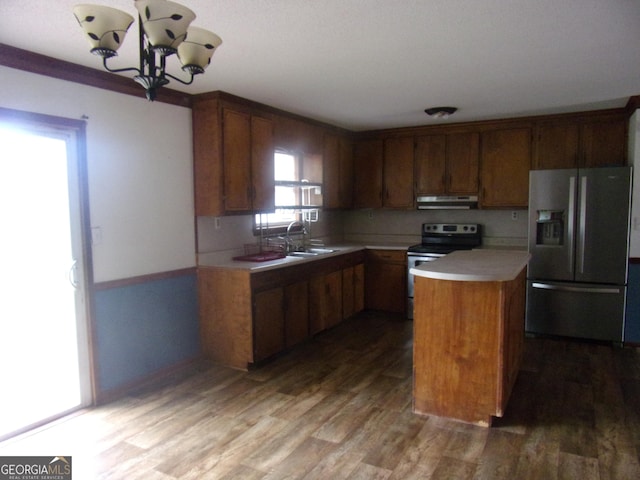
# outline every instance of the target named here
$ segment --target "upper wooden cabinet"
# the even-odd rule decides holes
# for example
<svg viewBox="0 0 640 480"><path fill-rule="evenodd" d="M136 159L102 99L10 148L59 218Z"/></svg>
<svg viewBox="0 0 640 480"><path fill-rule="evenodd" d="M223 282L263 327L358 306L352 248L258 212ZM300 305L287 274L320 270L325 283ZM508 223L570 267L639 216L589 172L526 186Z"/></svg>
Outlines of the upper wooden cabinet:
<svg viewBox="0 0 640 480"><path fill-rule="evenodd" d="M382 139L375 138L357 141L354 146L354 173L353 206L356 208L375 208L382 207L383 167L383 158L384 152Z"/></svg>
<svg viewBox="0 0 640 480"><path fill-rule="evenodd" d="M267 211L275 209L274 168L273 124L271 120L247 113L225 108L223 112L223 148L224 170L224 202L225 212L241 212Z"/></svg>
<svg viewBox="0 0 640 480"><path fill-rule="evenodd" d="M399 137L384 139L383 182L384 187L383 194L383 206L394 208L412 208L414 204L413 179L414 151L414 141L413 137Z"/></svg>
<svg viewBox="0 0 640 480"><path fill-rule="evenodd" d="M472 195L478 193L479 147L480 134L476 132L420 136L416 139L415 162L415 194L435 194Z"/></svg>
<svg viewBox="0 0 640 480"><path fill-rule="evenodd" d="M618 115L614 117L600 119L596 118L583 120L557 120L541 122L536 126L536 132L534 140L534 152L533 169L548 169L596 167L614 165L624 165L626 161L627 118Z"/></svg>
<svg viewBox="0 0 640 480"><path fill-rule="evenodd" d="M202 97L192 105L194 172L195 210L196 216L219 216L224 213L223 192L222 139L222 120L218 99Z"/></svg>
<svg viewBox="0 0 640 480"><path fill-rule="evenodd" d="M194 140L195 211L197 216L219 216L228 213L244 213L274 209L273 155L274 151L273 134L273 122L269 118L254 114L245 106L234 107L215 96L204 95L193 102L192 113Z"/></svg>
<svg viewBox="0 0 640 480"><path fill-rule="evenodd" d="M500 207L519 207L526 208L528 204L528 187L531 158L531 128L514 128L508 129L486 131L482 133L481 142L481 165L480 174L481 190L480 203L483 208Z"/></svg>
<svg viewBox="0 0 640 480"><path fill-rule="evenodd" d="M351 208L353 201L353 146L349 139L343 136L339 136L334 134L325 134L324 139L323 156L324 160L323 165L323 204L324 208L336 209L339 208Z"/></svg>

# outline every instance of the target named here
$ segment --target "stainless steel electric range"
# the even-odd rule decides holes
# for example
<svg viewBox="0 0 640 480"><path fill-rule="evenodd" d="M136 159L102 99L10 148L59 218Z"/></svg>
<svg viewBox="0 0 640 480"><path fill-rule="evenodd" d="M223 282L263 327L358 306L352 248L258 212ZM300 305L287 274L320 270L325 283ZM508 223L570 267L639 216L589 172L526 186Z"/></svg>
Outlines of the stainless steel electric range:
<svg viewBox="0 0 640 480"><path fill-rule="evenodd" d="M407 314L409 318L413 318L414 282L413 274L409 273L411 269L424 263L436 260L441 257L456 250L467 250L479 247L482 242L480 224L423 223L421 233L422 243L409 247L407 253L408 266L407 275L408 280L407 287L408 295Z"/></svg>

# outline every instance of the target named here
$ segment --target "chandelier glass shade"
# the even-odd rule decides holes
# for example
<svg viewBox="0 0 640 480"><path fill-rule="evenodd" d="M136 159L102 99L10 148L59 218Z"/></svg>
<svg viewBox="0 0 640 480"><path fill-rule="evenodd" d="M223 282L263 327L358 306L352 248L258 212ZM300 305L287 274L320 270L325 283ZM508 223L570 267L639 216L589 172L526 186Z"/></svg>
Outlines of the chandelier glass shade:
<svg viewBox="0 0 640 480"><path fill-rule="evenodd" d="M201 28L189 26L196 16L189 8L167 0L134 0L135 6L139 14L139 51L140 61L138 67L120 68L116 69L108 67L108 59L117 56L117 52L124 41L127 31L135 19L127 13L107 6L82 4L74 7L73 12L79 24L83 29L91 47L91 53L103 57L103 67L110 72L135 71L134 80L145 88L147 98L152 101L156 98L157 89L169 83L171 79L186 85L192 84L195 75L202 74L210 63L213 53L222 44L222 39L215 34ZM184 80L166 72L166 58L177 53L182 65L182 70L189 75L189 80Z"/></svg>

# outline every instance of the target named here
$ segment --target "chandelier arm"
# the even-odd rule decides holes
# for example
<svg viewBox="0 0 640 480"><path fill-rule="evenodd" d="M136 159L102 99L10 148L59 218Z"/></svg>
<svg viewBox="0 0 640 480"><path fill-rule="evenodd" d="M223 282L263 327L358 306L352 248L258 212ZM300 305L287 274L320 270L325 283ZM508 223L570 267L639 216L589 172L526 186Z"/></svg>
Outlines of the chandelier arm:
<svg viewBox="0 0 640 480"><path fill-rule="evenodd" d="M185 81L177 77L170 74L165 71L164 74L165 76L177 81L185 85L189 85L193 83L194 77L193 73L192 75L191 73L191 79L190 77L189 81Z"/></svg>
<svg viewBox="0 0 640 480"><path fill-rule="evenodd" d="M128 71L132 71L137 72L139 75L143 73L137 68L132 67L115 69L110 68L107 64L108 57L104 57L103 60L103 65L106 70L113 73L116 73Z"/></svg>

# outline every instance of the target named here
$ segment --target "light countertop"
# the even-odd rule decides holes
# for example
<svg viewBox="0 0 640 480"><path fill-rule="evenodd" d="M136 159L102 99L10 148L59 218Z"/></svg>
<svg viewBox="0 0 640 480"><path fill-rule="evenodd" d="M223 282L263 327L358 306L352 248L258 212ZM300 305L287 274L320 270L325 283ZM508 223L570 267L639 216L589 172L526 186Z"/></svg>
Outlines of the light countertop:
<svg viewBox="0 0 640 480"><path fill-rule="evenodd" d="M411 269L410 273L414 275L433 279L462 281L509 281L515 279L529 261L529 253L521 250L476 249L456 251L434 261L424 263L417 267Z"/></svg>
<svg viewBox="0 0 640 480"><path fill-rule="evenodd" d="M234 260L228 257L221 258L217 256L203 254L199 256L199 267L213 267L248 270L252 272L259 272L287 266L295 265L355 252L366 248L362 246L346 245L332 245L323 247L337 250L337 251L316 256L302 257L288 256L273 260L260 262L242 261Z"/></svg>

